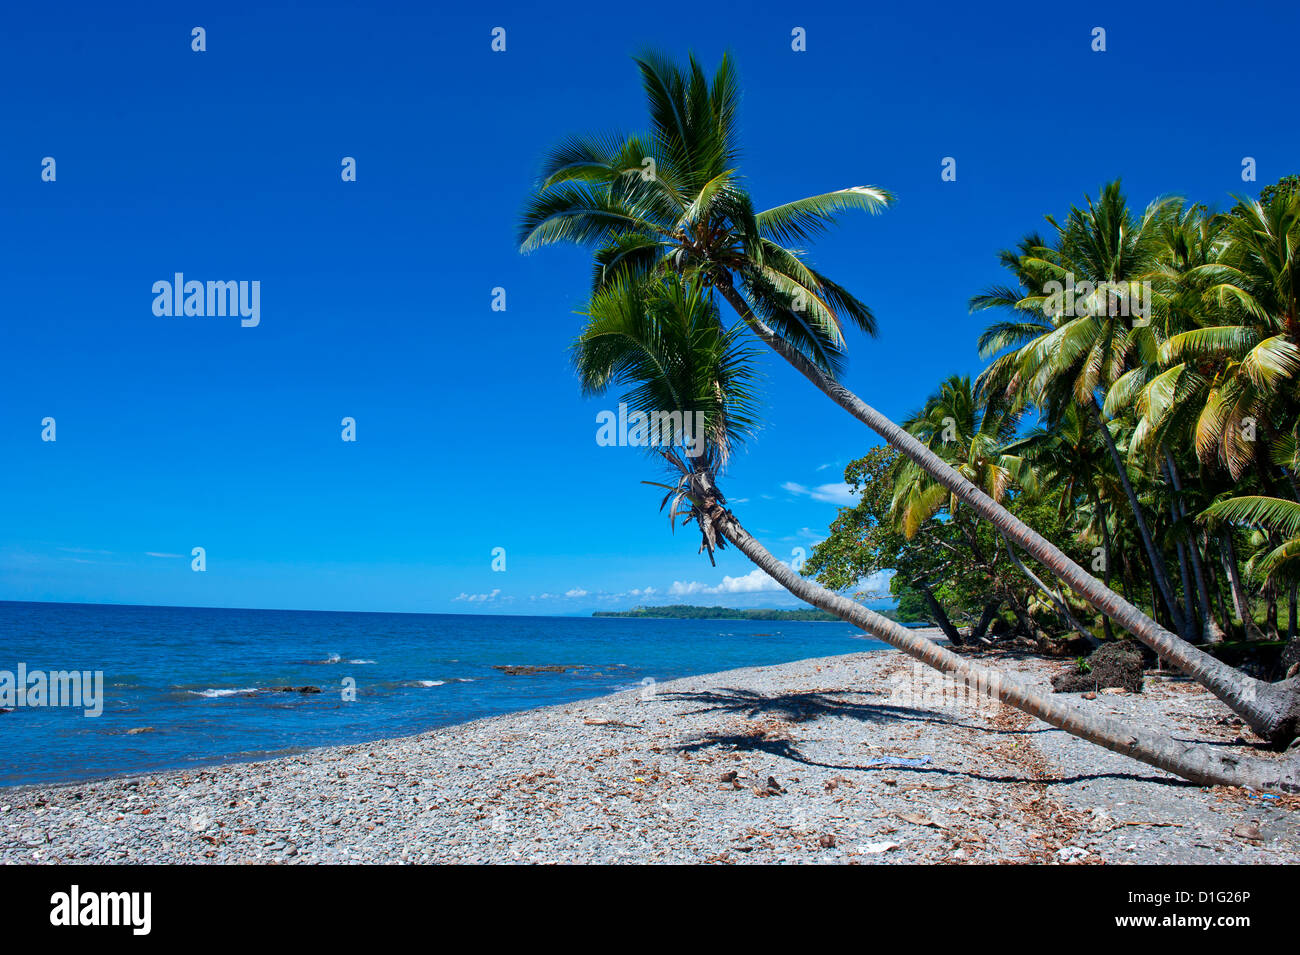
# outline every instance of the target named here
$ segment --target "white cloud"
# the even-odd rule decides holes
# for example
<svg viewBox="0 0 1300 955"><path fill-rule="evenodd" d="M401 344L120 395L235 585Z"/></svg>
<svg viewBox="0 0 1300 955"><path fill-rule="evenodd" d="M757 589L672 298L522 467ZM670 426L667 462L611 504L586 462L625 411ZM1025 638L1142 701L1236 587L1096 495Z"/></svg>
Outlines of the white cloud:
<svg viewBox="0 0 1300 955"><path fill-rule="evenodd" d="M500 588L495 588L490 593L482 594L468 594L463 592L452 600L454 601L479 602L487 602L495 600L500 593Z"/></svg>
<svg viewBox="0 0 1300 955"><path fill-rule="evenodd" d="M862 593L869 597L890 597L890 582L895 573L895 570L881 570L859 580L855 586L855 592Z"/></svg>
<svg viewBox="0 0 1300 955"><path fill-rule="evenodd" d="M725 576L720 584L711 586L695 581L689 582L675 581L667 592L672 596L687 596L697 594L739 594L781 590L781 586L760 568L756 568L751 572L741 577Z"/></svg>
<svg viewBox="0 0 1300 955"><path fill-rule="evenodd" d="M588 595L588 591L578 588L573 588L565 592L564 596L567 598L580 598Z"/></svg>
<svg viewBox="0 0 1300 955"><path fill-rule="evenodd" d="M854 506L857 502L857 497L848 484L844 482L825 484L810 488L795 482L786 482L781 485L782 489L798 496L806 496L816 500L841 506Z"/></svg>

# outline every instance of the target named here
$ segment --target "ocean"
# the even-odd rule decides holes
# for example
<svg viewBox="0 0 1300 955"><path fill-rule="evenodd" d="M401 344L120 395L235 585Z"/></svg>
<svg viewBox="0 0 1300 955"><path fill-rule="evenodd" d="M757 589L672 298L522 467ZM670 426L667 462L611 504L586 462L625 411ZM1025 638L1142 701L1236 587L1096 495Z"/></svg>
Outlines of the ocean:
<svg viewBox="0 0 1300 955"><path fill-rule="evenodd" d="M0 602L0 672L103 671L102 714L93 718L72 707L19 707L0 715L0 785L69 782L131 773L271 757L319 746L365 742L540 706L572 702L689 675L883 648L846 623L550 617L252 610ZM565 672L506 673L499 666L566 666Z"/></svg>

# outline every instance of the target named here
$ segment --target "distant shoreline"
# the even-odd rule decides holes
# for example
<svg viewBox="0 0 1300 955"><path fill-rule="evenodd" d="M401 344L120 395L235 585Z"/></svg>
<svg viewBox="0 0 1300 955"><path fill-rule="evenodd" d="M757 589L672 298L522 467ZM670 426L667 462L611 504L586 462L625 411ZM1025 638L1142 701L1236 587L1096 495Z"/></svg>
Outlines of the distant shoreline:
<svg viewBox="0 0 1300 955"><path fill-rule="evenodd" d="M810 608L788 609L763 608L747 609L690 605L665 605L652 607L639 607L625 611L593 611L592 617L664 619L714 619L768 621L828 622L845 622L840 618L827 612ZM877 610L880 614L890 619L897 619L892 610ZM916 626L931 626L927 622Z"/></svg>

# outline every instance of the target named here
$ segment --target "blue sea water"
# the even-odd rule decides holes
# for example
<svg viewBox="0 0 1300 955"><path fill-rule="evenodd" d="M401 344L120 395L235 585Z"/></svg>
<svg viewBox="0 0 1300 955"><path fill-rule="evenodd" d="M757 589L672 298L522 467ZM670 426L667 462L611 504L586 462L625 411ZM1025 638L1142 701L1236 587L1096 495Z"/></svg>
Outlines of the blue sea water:
<svg viewBox="0 0 1300 955"><path fill-rule="evenodd" d="M79 708L23 707L0 715L0 785L71 781L143 771L261 758L318 746L370 741L519 710L574 701L689 675L884 647L844 623L348 613L0 602L0 671L103 670L103 715L87 718ZM494 665L577 665L565 673L505 674ZM319 686L320 694L266 692L264 687ZM344 701L345 678L355 680L355 702Z"/></svg>

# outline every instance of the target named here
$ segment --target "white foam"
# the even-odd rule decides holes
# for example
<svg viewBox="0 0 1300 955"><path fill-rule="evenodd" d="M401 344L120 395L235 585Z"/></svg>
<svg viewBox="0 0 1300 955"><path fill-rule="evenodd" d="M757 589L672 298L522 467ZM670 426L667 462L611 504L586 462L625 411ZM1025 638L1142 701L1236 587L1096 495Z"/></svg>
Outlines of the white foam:
<svg viewBox="0 0 1300 955"><path fill-rule="evenodd" d="M246 688L222 688L206 689L197 691L191 690L186 692L206 698L217 698L230 696L240 694L257 692L257 688L253 687Z"/></svg>

